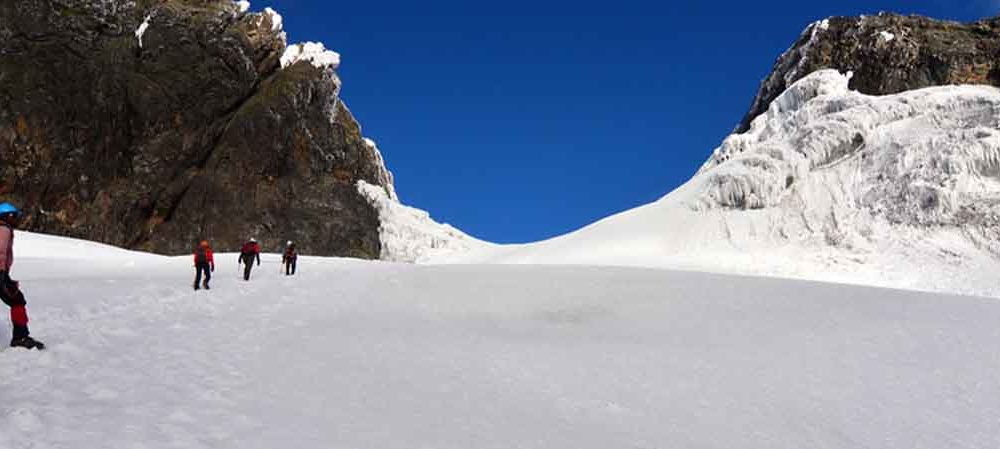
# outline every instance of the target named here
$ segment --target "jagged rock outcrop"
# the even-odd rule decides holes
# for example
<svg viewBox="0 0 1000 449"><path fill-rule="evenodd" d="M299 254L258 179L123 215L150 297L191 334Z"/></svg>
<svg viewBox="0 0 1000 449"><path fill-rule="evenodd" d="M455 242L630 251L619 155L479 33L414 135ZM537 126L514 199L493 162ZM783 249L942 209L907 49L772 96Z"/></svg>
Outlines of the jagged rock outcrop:
<svg viewBox="0 0 1000 449"><path fill-rule="evenodd" d="M170 254L186 253L197 239L210 238L220 250L232 250L246 237L256 235L270 251L288 239L299 241L300 251L313 254L377 258L380 252L378 211L355 188L358 180L392 190L392 181L375 147L364 140L360 127L338 96L340 84L333 65L298 55L281 61L287 45L279 16L272 12L252 13L233 0L13 0L0 2L0 198L26 206L28 230L89 239L120 246Z"/></svg>
<svg viewBox="0 0 1000 449"><path fill-rule="evenodd" d="M765 112L773 101L793 83L817 70L827 68L854 73L849 88L870 95L887 95L925 87L954 84L988 84L1000 86L1000 17L968 24L936 20L924 17L881 14L877 16L836 17L814 23L805 30L795 44L778 59L771 74L763 82L748 112L737 128L737 132L747 132L753 119Z"/></svg>

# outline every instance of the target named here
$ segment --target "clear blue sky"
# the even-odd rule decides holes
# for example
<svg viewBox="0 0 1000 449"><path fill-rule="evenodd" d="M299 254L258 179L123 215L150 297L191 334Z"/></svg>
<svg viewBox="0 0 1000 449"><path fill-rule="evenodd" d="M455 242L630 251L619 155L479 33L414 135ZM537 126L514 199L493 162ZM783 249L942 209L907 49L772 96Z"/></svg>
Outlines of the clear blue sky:
<svg viewBox="0 0 1000 449"><path fill-rule="evenodd" d="M394 175L401 199L477 237L504 243L540 240L569 232L599 219L654 200L686 181L746 112L760 80L767 75L776 57L790 45L809 22L832 15L873 14L883 10L970 21L1000 12L1000 0L893 0L664 2L623 0L597 3L543 0L494 2L454 1L411 2L303 0L252 0L254 11L270 5L283 15L290 42L319 41L342 54L343 97L361 123L365 134L377 141Z"/></svg>

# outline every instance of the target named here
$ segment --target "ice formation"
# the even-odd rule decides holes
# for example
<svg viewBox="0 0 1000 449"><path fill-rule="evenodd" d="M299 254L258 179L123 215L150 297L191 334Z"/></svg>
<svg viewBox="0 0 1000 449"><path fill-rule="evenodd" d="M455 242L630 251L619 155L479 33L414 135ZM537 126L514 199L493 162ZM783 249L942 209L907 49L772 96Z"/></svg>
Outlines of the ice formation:
<svg viewBox="0 0 1000 449"><path fill-rule="evenodd" d="M382 246L380 259L398 262L424 262L436 259L440 260L459 254L467 253L472 250L487 247L491 245L471 237L449 225L435 222L426 211L404 205L394 198L394 192L359 180L357 187L359 191L378 211L381 223L380 234Z"/></svg>

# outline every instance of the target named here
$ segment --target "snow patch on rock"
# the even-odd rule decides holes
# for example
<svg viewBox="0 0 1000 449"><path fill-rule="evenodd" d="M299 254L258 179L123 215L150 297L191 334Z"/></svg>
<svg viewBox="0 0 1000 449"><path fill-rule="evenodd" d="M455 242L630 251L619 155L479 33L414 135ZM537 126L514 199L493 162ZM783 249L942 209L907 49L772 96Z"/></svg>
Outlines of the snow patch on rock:
<svg viewBox="0 0 1000 449"><path fill-rule="evenodd" d="M240 0L238 1L234 0L234 3L238 6L240 14L241 13L245 13L250 9L251 5L249 1L245 0Z"/></svg>
<svg viewBox="0 0 1000 449"><path fill-rule="evenodd" d="M329 50L322 43L308 42L290 45L287 47L281 58L281 63L282 67L287 67L301 61L307 61L317 68L326 68L337 69L342 61L339 53Z"/></svg>
<svg viewBox="0 0 1000 449"><path fill-rule="evenodd" d="M476 249L492 246L468 235L447 224L438 223L425 211L404 205L394 198L395 194L389 190L358 180L357 189L378 211L380 219L381 260L397 262L422 262L432 259L446 259L458 254L464 254Z"/></svg>
<svg viewBox="0 0 1000 449"><path fill-rule="evenodd" d="M371 159L375 160L377 165L380 167L380 177L386 187L386 192L391 200L399 201L397 194L394 188L394 178L387 166L381 152L373 139L372 139L366 137L362 139L371 153Z"/></svg>
<svg viewBox="0 0 1000 449"><path fill-rule="evenodd" d="M138 41L139 48L143 48L143 37L147 30L150 25L152 14L146 16L146 17L142 24L136 29L134 33L136 38Z"/></svg>
<svg viewBox="0 0 1000 449"><path fill-rule="evenodd" d="M878 33L878 37L881 42L883 42L887 43L892 41L897 37L893 33L886 31L883 30Z"/></svg>
<svg viewBox="0 0 1000 449"><path fill-rule="evenodd" d="M828 30L830 25L829 19L824 19L813 23L802 32L804 36L807 32L810 36L806 44L797 49L799 59L796 67L785 75L785 80L786 84L790 84L801 71L806 61L806 57L817 40L820 33ZM787 54L794 50L790 49L781 58L785 58Z"/></svg>
<svg viewBox="0 0 1000 449"><path fill-rule="evenodd" d="M272 31L283 31L283 17L273 9L269 7L264 8L264 13L270 18L270 22L272 27Z"/></svg>

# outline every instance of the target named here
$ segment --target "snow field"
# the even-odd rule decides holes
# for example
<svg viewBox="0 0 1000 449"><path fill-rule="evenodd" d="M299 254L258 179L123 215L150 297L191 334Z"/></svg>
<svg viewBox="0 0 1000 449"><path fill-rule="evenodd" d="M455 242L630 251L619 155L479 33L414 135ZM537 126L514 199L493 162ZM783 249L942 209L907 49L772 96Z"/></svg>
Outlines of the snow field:
<svg viewBox="0 0 1000 449"><path fill-rule="evenodd" d="M784 280L627 268L504 266L420 266L302 257L298 277L279 276L276 255L267 255L249 283L239 280L235 254L219 254L212 291L192 292L190 258L159 258L94 246L91 260L63 258L69 249L38 258L20 257L14 269L28 296L33 333L51 346L49 351L0 350L0 448L507 448L701 447L706 448L984 448L1000 442L1000 385L989 376L1000 368L1000 305L995 300ZM17 249L36 254L35 243L56 250L63 240L39 236L18 240Z"/></svg>

